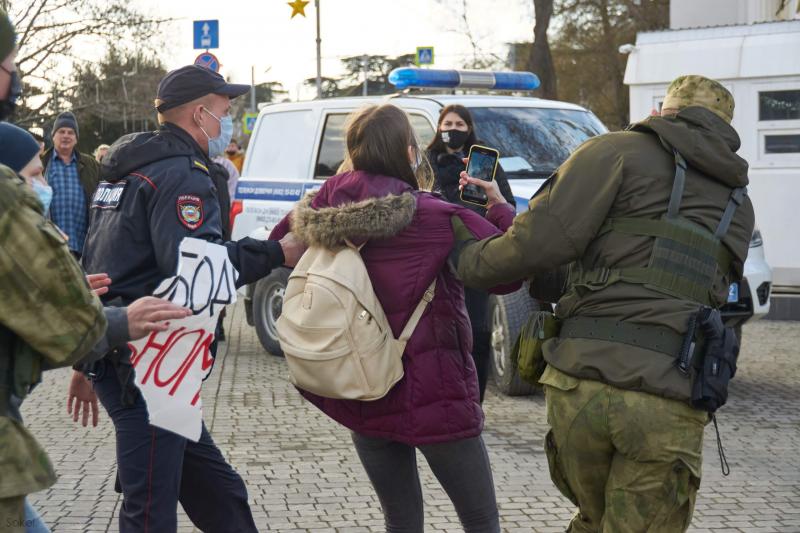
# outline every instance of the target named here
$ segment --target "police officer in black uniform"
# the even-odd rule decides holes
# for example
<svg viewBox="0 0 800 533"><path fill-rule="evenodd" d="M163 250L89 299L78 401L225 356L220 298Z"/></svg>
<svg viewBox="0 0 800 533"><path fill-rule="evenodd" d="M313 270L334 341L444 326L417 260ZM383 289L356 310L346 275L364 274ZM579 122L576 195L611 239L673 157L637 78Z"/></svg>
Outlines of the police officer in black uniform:
<svg viewBox="0 0 800 533"><path fill-rule="evenodd" d="M225 245L231 261L239 272L238 285L249 284L268 274L272 268L294 260L303 248L293 240L263 241L247 238L234 242L224 242L220 206L208 169L211 159L227 146L231 135L230 100L247 92L250 86L228 84L221 75L194 64L168 73L159 85L156 106L161 126L157 131L127 135L116 141L103 161L101 183L91 203L90 228L83 254L83 266L90 272L107 272L113 281L104 299L106 305L125 305L152 292L162 280L176 274L179 245L184 237L199 238ZM178 500L196 527L205 532L256 532L243 481L223 457L204 425L199 443L149 424L146 405L135 384L127 346L118 346L90 370L98 397L116 426L118 478L124 497L119 524L120 532L175 532Z"/></svg>

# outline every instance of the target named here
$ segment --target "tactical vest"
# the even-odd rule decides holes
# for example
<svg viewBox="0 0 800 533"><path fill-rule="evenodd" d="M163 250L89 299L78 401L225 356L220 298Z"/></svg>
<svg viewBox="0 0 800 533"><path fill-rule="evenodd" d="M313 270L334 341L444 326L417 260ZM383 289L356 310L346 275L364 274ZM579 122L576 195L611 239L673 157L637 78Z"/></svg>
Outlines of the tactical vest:
<svg viewBox="0 0 800 533"><path fill-rule="evenodd" d="M714 290L715 280L730 273L734 258L722 241L728 230L736 210L742 203L747 193L745 187L733 189L719 224L714 233L679 215L686 177L686 161L677 150L667 147L674 154L675 175L667 212L660 220L630 217L610 218L601 228L597 237L612 232L628 235L654 237L654 242L647 267L605 268L584 269L579 260L570 266L568 286L580 292L587 290L598 291L619 282L637 284L672 297L692 301L704 306L719 308L722 304ZM560 334L561 338L584 338L618 342L656 351L677 357L684 337L665 327L628 324L611 319L597 319L585 317L574 317L565 320Z"/></svg>

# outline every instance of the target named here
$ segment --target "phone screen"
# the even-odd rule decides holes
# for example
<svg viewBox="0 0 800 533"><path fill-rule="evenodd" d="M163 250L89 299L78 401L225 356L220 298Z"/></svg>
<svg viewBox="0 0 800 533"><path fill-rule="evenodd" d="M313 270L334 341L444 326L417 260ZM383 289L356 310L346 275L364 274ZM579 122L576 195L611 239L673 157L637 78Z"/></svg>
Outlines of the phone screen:
<svg viewBox="0 0 800 533"><path fill-rule="evenodd" d="M470 154L467 169L467 174L472 177L486 181L493 181L498 154L495 150L484 150L473 148ZM483 190L474 185L467 185L463 188L462 195L463 199L476 203L484 204L488 203L488 199Z"/></svg>

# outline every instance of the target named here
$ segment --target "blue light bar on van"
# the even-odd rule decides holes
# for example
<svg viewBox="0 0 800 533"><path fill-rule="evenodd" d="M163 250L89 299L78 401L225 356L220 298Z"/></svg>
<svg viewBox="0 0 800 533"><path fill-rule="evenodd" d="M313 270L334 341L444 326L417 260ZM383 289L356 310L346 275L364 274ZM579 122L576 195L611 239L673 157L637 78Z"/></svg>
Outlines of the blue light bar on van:
<svg viewBox="0 0 800 533"><path fill-rule="evenodd" d="M423 69L411 67L395 68L389 75L389 81L399 89L413 88L468 88L519 91L529 91L537 89L540 85L540 80L536 75L530 72L502 72L463 70L445 70Z"/></svg>

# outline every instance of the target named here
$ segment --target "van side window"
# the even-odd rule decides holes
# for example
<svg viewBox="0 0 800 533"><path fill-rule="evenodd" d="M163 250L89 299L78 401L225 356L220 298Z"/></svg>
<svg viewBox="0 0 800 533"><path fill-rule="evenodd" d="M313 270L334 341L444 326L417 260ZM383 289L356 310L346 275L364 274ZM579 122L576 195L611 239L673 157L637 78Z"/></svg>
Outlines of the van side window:
<svg viewBox="0 0 800 533"><path fill-rule="evenodd" d="M345 153L344 130L344 124L346 120L347 114L331 114L327 115L324 128L322 135L321 144L315 168L315 179L325 179L336 174L339 167L343 162Z"/></svg>
<svg viewBox="0 0 800 533"><path fill-rule="evenodd" d="M345 154L344 127L348 114L339 113L337 114L328 114L325 121L318 158L315 168L315 179L325 179L336 174L339 167L344 160ZM422 147L427 146L434 136L434 129L430 122L425 116L415 113L409 113L410 122Z"/></svg>
<svg viewBox="0 0 800 533"><path fill-rule="evenodd" d="M425 147L430 143L434 136L435 132L433 127L428 119L422 115L414 113L409 113L410 122L415 132L421 147Z"/></svg>
<svg viewBox="0 0 800 533"><path fill-rule="evenodd" d="M249 177L282 178L294 180L303 180L307 178L314 145L308 142L308 135L317 127L316 116L309 110L293 110L266 114L261 117L251 140L247 161L243 175Z"/></svg>

